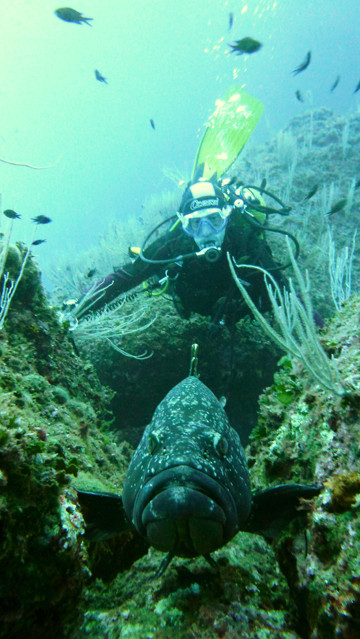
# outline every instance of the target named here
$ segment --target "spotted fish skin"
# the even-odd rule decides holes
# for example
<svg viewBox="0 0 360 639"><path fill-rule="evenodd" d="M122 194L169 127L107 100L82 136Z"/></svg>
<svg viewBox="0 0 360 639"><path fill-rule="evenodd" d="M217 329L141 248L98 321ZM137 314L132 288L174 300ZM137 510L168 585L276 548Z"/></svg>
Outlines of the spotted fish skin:
<svg viewBox="0 0 360 639"><path fill-rule="evenodd" d="M152 421L146 428L141 441L130 463L122 495L125 512L136 528L149 544L162 551L185 557L208 554L227 543L248 519L251 507L251 492L246 458L239 436L229 423L225 411L213 393L196 377L190 376L173 388L156 408Z"/></svg>

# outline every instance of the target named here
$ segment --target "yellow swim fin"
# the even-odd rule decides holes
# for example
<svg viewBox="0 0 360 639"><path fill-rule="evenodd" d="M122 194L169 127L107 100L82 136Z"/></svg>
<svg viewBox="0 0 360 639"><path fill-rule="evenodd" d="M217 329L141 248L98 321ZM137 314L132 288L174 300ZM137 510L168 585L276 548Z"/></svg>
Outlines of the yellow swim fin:
<svg viewBox="0 0 360 639"><path fill-rule="evenodd" d="M236 85L232 85L222 100L217 100L215 110L206 124L206 129L199 147L197 153L192 173L192 179L202 177L209 180L215 173L219 177L228 169L237 157L254 130L262 114L264 106L258 99L253 97Z"/></svg>

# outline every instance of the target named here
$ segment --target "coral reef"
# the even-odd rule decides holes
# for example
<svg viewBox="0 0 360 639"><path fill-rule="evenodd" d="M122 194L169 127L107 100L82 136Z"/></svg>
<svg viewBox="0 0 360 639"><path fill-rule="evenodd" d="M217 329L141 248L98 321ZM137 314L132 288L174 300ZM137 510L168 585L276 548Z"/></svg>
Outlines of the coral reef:
<svg viewBox="0 0 360 639"><path fill-rule="evenodd" d="M76 478L77 485L103 490L120 488L129 457L126 445L120 446L104 431L110 416L106 407L111 394L101 386L92 365L81 360L76 354L66 331L58 322L44 295L40 282L40 273L31 259L27 265L0 337L0 567L2 577L0 591L0 637L67 637L80 614L79 604L83 588L90 575L87 553L84 543L84 522L71 481ZM17 251L10 252L10 260Z"/></svg>
<svg viewBox="0 0 360 639"><path fill-rule="evenodd" d="M317 283L312 292L315 307L326 317L333 313L328 274L328 242L327 229L331 227L336 245L340 247L351 246L353 232L357 227L360 202L359 192L355 188L358 173L360 128L360 116L358 112L339 116L327 108L322 107L292 118L287 126L263 146L247 145L246 153L240 155L232 168L234 173L251 184L260 184L264 176L267 181L266 188L283 198L286 203L292 206L291 214L286 220L271 218L272 226L286 228L298 238L301 248L299 263L310 270L312 281ZM268 237L277 256L286 258L285 243L269 232ZM343 198L347 201L346 206L332 216L327 215L333 205ZM354 262L354 281L359 280L360 263L357 255ZM318 188L310 200L305 199L314 186Z"/></svg>
<svg viewBox="0 0 360 639"><path fill-rule="evenodd" d="M87 590L88 608L78 636L93 638L104 635L112 639L128 636L139 638L212 639L218 637L233 639L237 637L295 639L299 636L289 626L292 614L289 592L286 582L278 567L273 552L260 537L240 534L223 549L213 554L218 566L217 570L211 569L203 559L189 560L176 560L161 578L153 578L161 560L161 554L151 550L148 556L136 562L128 574L120 575L105 589L98 580Z"/></svg>
<svg viewBox="0 0 360 639"><path fill-rule="evenodd" d="M307 373L298 366L288 366L276 375L274 384L261 396L259 422L251 437L252 441L247 452L253 484L259 486L290 481L308 481L323 485L325 489L309 508L309 542L306 558L296 556L294 542L288 539L279 542L276 553L293 595L299 606L299 615L309 623L307 636L319 638L342 636L346 639L358 636L360 632L360 465L359 450L360 436L359 419L360 397L360 355L358 329L360 314L360 297L353 297L339 314L333 317L321 338L325 349L336 358L347 392L343 398L330 395L309 380ZM292 396L283 402L284 388L291 388Z"/></svg>

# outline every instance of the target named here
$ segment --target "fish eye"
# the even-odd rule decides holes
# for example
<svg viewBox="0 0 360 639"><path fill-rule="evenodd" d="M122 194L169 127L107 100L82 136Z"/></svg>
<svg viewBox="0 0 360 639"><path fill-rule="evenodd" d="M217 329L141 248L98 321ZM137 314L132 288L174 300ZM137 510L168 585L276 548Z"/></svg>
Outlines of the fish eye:
<svg viewBox="0 0 360 639"><path fill-rule="evenodd" d="M155 433L151 433L148 437L148 449L150 454L153 455L160 443L160 441L158 437Z"/></svg>
<svg viewBox="0 0 360 639"><path fill-rule="evenodd" d="M225 436L224 436L219 433L215 433L213 439L213 446L219 457L221 457L225 456L228 450L228 441Z"/></svg>

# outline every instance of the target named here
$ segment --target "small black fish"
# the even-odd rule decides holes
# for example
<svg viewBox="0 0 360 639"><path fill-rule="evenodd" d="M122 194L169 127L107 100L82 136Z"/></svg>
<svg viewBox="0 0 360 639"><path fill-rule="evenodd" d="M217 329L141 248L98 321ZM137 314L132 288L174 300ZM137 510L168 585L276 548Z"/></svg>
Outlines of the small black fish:
<svg viewBox="0 0 360 639"><path fill-rule="evenodd" d="M343 198L336 203L335 204L327 214L329 216L345 208L345 207L347 203L347 198Z"/></svg>
<svg viewBox="0 0 360 639"><path fill-rule="evenodd" d="M96 79L100 82L102 82L108 84L107 80L97 69L94 71Z"/></svg>
<svg viewBox="0 0 360 639"><path fill-rule="evenodd" d="M300 91L301 90L297 90L295 93L295 95L298 100L299 101L303 103L304 101L304 100Z"/></svg>
<svg viewBox="0 0 360 639"><path fill-rule="evenodd" d="M78 24L86 23L92 26L89 21L94 19L92 18L84 17L81 13L73 9L68 7L58 9L54 12L56 16L64 21L73 23Z"/></svg>
<svg viewBox="0 0 360 639"><path fill-rule="evenodd" d="M234 15L231 11L229 14L229 21L228 25L229 23L228 30L230 31L233 25L234 17Z"/></svg>
<svg viewBox="0 0 360 639"><path fill-rule="evenodd" d="M90 278L96 273L96 268L93 268L89 270L87 274L87 277Z"/></svg>
<svg viewBox="0 0 360 639"><path fill-rule="evenodd" d="M354 189L356 189L360 187L360 179L358 180L357 180L355 184Z"/></svg>
<svg viewBox="0 0 360 639"><path fill-rule="evenodd" d="M37 224L46 224L51 222L52 220L48 217L43 215L39 215L34 218L31 218L31 220Z"/></svg>
<svg viewBox="0 0 360 639"><path fill-rule="evenodd" d="M6 210L3 213L5 216L11 219L20 219L21 217L21 215L12 210L8 210L10 209Z"/></svg>
<svg viewBox="0 0 360 639"><path fill-rule="evenodd" d="M338 85L340 81L340 75L338 75L335 80L330 89L330 92L334 91L335 89Z"/></svg>
<svg viewBox="0 0 360 639"><path fill-rule="evenodd" d="M150 122L151 126L154 130L156 129L155 124L153 119L150 119Z"/></svg>
<svg viewBox="0 0 360 639"><path fill-rule="evenodd" d="M196 377L191 375L171 389L156 408L152 421L146 428L140 443L132 458L125 481L122 495L77 492L86 522L98 535L131 528L124 514L148 544L168 554L157 574L161 574L173 556L192 557L202 555L211 563L210 553L226 544L240 530L262 534L267 539L274 538L289 521L298 515L299 498L312 498L322 490L318 486L291 484L278 486L251 494L248 469L244 451L238 434L230 425L222 405L212 392ZM133 560L146 552L146 547L139 550L134 538Z"/></svg>
<svg viewBox="0 0 360 639"><path fill-rule="evenodd" d="M240 40L236 41L235 40L235 44L228 44L232 49L231 53L235 52L238 55L246 54L250 54L255 52L259 50L262 46L260 42L250 37L246 37Z"/></svg>
<svg viewBox="0 0 360 639"><path fill-rule="evenodd" d="M319 187L319 185L317 184L312 187L312 188L308 193L303 199L304 202L309 200L314 196L317 191Z"/></svg>
<svg viewBox="0 0 360 639"><path fill-rule="evenodd" d="M356 86L355 90L353 91L353 95L354 94L360 90L360 79L358 83Z"/></svg>
<svg viewBox="0 0 360 639"><path fill-rule="evenodd" d="M296 75L303 71L309 66L311 59L311 51L308 51L304 60L298 67L293 70L293 75Z"/></svg>
<svg viewBox="0 0 360 639"><path fill-rule="evenodd" d="M42 244L43 243L47 241L44 239L39 239L32 242L32 244L33 246L37 246Z"/></svg>

